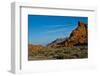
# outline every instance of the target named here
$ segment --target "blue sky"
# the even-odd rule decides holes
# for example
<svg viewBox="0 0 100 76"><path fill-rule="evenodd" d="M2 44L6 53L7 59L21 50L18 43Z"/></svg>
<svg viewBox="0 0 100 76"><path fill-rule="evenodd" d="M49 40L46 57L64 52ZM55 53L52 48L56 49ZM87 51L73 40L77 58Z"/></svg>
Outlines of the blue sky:
<svg viewBox="0 0 100 76"><path fill-rule="evenodd" d="M28 15L28 42L29 44L33 44L38 45L38 44L45 45L57 39L58 38L62 38L69 37L69 36L72 31L73 30L77 27L78 23L78 21L84 22L84 23L88 24L88 18L86 17L81 17L65 16L52 16L48 15L50 16L44 15Z"/></svg>

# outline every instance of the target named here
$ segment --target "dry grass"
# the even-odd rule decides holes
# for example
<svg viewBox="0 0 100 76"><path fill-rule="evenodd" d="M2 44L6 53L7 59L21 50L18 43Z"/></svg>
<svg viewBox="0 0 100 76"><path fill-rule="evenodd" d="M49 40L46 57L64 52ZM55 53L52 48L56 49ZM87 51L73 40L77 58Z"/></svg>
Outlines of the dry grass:
<svg viewBox="0 0 100 76"><path fill-rule="evenodd" d="M88 50L87 46L79 46L75 47L68 47L54 48L46 47L40 50L36 51L28 50L33 52L29 52L28 59L29 60L47 60L51 59L49 60L62 59L75 59L84 58L88 58Z"/></svg>

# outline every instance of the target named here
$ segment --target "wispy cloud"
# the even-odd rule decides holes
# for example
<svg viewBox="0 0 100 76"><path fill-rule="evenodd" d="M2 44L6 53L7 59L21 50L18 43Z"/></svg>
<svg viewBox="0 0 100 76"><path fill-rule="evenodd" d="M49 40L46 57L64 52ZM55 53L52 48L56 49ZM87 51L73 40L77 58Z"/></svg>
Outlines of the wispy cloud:
<svg viewBox="0 0 100 76"><path fill-rule="evenodd" d="M70 29L68 28L73 28L73 26L65 25L52 25L48 27L47 26L42 28L44 29L38 33L41 34L47 34L60 33L69 32L73 30L74 29Z"/></svg>

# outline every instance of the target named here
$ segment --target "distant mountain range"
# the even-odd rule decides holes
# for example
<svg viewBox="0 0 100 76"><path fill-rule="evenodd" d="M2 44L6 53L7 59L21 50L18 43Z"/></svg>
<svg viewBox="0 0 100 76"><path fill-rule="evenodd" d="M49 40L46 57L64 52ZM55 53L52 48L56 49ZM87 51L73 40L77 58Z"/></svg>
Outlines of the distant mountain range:
<svg viewBox="0 0 100 76"><path fill-rule="evenodd" d="M48 44L46 45L48 46L52 46L60 43L66 40L66 38L59 38L55 40Z"/></svg>

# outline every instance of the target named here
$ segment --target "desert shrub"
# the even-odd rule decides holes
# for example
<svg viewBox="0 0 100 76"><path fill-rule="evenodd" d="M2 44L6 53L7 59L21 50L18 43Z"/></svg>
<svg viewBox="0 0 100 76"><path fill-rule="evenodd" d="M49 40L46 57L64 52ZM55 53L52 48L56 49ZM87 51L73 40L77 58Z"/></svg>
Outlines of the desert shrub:
<svg viewBox="0 0 100 76"><path fill-rule="evenodd" d="M87 47L83 46L78 46L77 47L73 47L69 48L71 47L66 48L68 47L55 48L51 48L47 47L37 51L29 52L29 58L30 56L33 60L37 60L50 59L70 59L83 58L87 58L88 57L88 53L87 49L88 51Z"/></svg>
<svg viewBox="0 0 100 76"><path fill-rule="evenodd" d="M64 54L63 53L59 53L55 55L54 54L53 58L58 59L64 59Z"/></svg>
<svg viewBox="0 0 100 76"><path fill-rule="evenodd" d="M79 58L79 55L78 54L74 54L70 56L73 58Z"/></svg>

